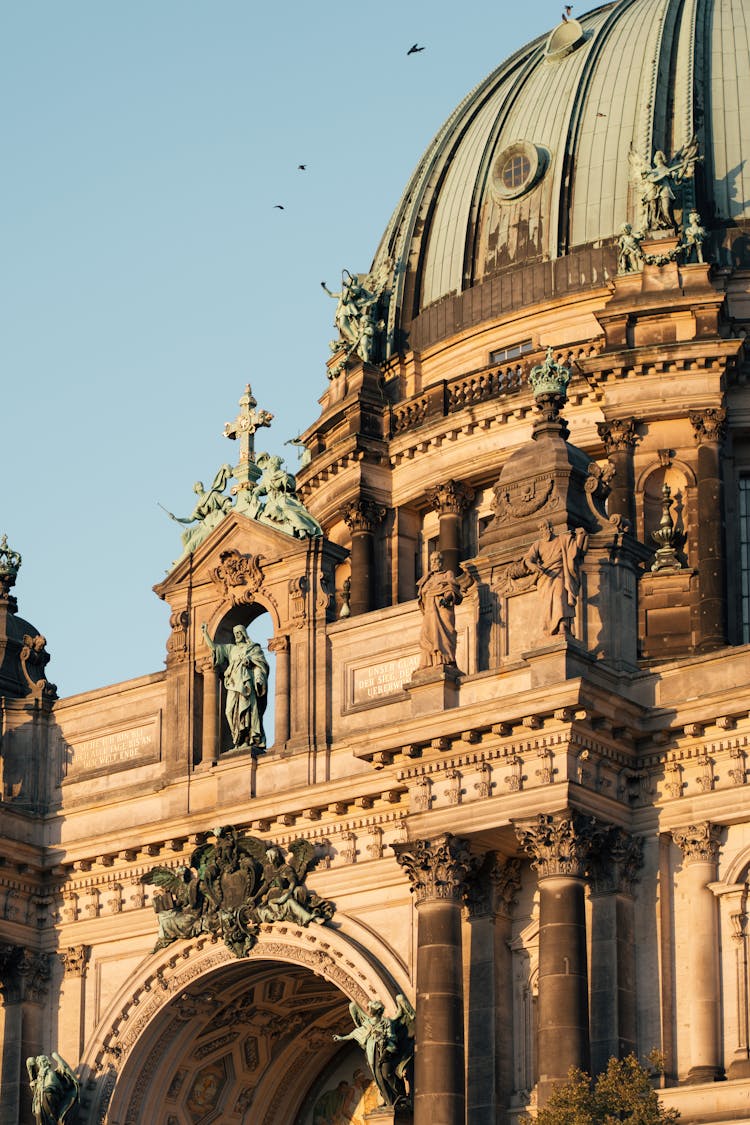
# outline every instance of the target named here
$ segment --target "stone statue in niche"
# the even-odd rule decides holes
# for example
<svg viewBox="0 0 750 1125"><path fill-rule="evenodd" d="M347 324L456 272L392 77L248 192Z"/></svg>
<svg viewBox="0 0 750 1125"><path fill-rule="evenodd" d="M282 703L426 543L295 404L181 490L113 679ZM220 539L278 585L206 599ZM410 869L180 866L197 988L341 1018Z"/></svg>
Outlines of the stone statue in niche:
<svg viewBox="0 0 750 1125"><path fill-rule="evenodd" d="M25 1059L31 1089L32 1109L36 1125L67 1125L73 1121L79 1101L80 1084L72 1069L59 1054L53 1051L51 1057L46 1055L32 1056Z"/></svg>
<svg viewBox="0 0 750 1125"><path fill-rule="evenodd" d="M512 577L521 577L526 574L535 574L542 615L544 632L549 636L571 634L580 586L580 564L588 543L588 536L583 528L578 528L573 532L567 531L562 535L556 534L550 521L544 520L539 523L540 538L533 543L520 562L514 565Z"/></svg>
<svg viewBox="0 0 750 1125"><path fill-rule="evenodd" d="M233 505L232 497L224 494L226 486L233 473L232 467L226 463L218 470L209 489L205 489L201 481L195 482L194 489L198 499L189 517L178 517L164 509L175 522L186 525L186 529L182 534L183 554L190 554L208 535L211 530L218 525Z"/></svg>
<svg viewBox="0 0 750 1125"><path fill-rule="evenodd" d="M629 158L632 179L641 189L641 202L645 212L645 231L676 230L674 211L676 199L675 191L683 181L692 177L696 162L702 159L698 154L698 140L694 137L680 149L669 164L663 150L655 151L652 166L631 148Z"/></svg>
<svg viewBox="0 0 750 1125"><path fill-rule="evenodd" d="M355 1026L346 1036L333 1035L333 1039L339 1042L353 1039L362 1048L379 1093L382 1106L410 1106L413 1085L414 1027L416 1014L410 1003L403 995L399 994L396 999L397 1008L395 1017L385 1017L384 1006L379 1000L370 1000L366 1011L353 1001L348 1007Z"/></svg>
<svg viewBox="0 0 750 1125"><path fill-rule="evenodd" d="M418 603L423 615L422 627L419 640L421 655L419 669L444 666L455 666L457 637L455 622L455 606L462 602L462 591L455 573L443 569L443 556L438 550L430 553L428 573L419 580L417 588Z"/></svg>
<svg viewBox="0 0 750 1125"><path fill-rule="evenodd" d="M260 645L250 639L245 628L239 624L233 628L234 644L217 644L212 641L205 624L202 628L205 642L212 652L214 665L225 664L224 684L226 691L226 706L225 711L232 737L232 748L251 749L254 755L265 752L266 740L263 724L263 717L267 703L267 690L269 667Z"/></svg>

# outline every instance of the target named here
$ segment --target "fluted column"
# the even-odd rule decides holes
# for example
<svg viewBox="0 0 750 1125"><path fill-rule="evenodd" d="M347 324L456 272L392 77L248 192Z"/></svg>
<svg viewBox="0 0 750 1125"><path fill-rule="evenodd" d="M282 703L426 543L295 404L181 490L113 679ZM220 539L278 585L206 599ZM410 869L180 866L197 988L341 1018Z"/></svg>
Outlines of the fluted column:
<svg viewBox="0 0 750 1125"><path fill-rule="evenodd" d="M274 653L276 658L275 677L275 717L274 744L281 749L289 739L290 735L290 641L288 636L283 634L270 639L268 649Z"/></svg>
<svg viewBox="0 0 750 1125"><path fill-rule="evenodd" d="M597 423L599 435L603 442L609 460L615 471L611 482L608 509L610 515L618 514L627 519L633 528L635 527L635 488L633 452L638 439L636 419L632 417L623 419L615 419Z"/></svg>
<svg viewBox="0 0 750 1125"><path fill-rule="evenodd" d="M722 1076L719 1018L720 985L718 907L710 885L716 878L718 860L720 828L708 822L702 822L672 832L673 841L682 851L684 868L680 882L687 914L683 922L683 932L687 935L688 971L687 985L690 1020L690 1067L687 1083L707 1082Z"/></svg>
<svg viewBox="0 0 750 1125"><path fill-rule="evenodd" d="M414 1125L465 1125L465 1078L461 906L466 887L466 879L473 867L466 841L445 833L433 840L420 840L395 846L397 859L409 876L417 910L417 960Z"/></svg>
<svg viewBox="0 0 750 1125"><path fill-rule="evenodd" d="M725 580L725 563L722 521L723 517L720 459L720 449L725 429L726 412L722 407L689 413L698 447L697 485L698 525L698 560L700 603L700 637L698 648L704 650L720 647L726 643Z"/></svg>
<svg viewBox="0 0 750 1125"><path fill-rule="evenodd" d="M443 557L444 569L457 573L460 565L461 543L461 517L474 498L474 490L465 484L455 480L449 480L436 486L428 495L431 505L439 514L439 549Z"/></svg>
<svg viewBox="0 0 750 1125"><path fill-rule="evenodd" d="M569 1067L590 1068L590 1058L584 880L585 870L592 850L598 850L608 831L592 818L573 813L565 816L540 815L532 822L517 825L516 831L523 848L531 857L539 879L539 981L537 1050L539 1079L538 1102L544 1104L555 1084L565 1080Z"/></svg>
<svg viewBox="0 0 750 1125"><path fill-rule="evenodd" d="M511 954L510 950L512 909L520 884L520 861L489 853L483 866L469 883L467 898L470 937L469 972L467 1064L467 1120L474 1125L495 1125L499 1114L507 1110L512 1090L513 1007Z"/></svg>
<svg viewBox="0 0 750 1125"><path fill-rule="evenodd" d="M203 685L203 697L201 751L201 764L211 766L216 764L220 755L220 748L221 728L219 710L220 703L219 674L210 657L204 659L199 663L198 668L202 675Z"/></svg>
<svg viewBox="0 0 750 1125"><path fill-rule="evenodd" d="M642 839L613 828L605 849L591 863L592 932L591 943L591 1039L592 1073L597 1074L605 1070L610 1057L622 1058L635 1051L637 1044L634 886L642 863Z"/></svg>
<svg viewBox="0 0 750 1125"><path fill-rule="evenodd" d="M90 945L76 945L63 950L58 955L63 967L63 978L58 1030L59 1053L74 1068L80 1059L84 1044L85 982L87 966L90 953Z"/></svg>
<svg viewBox="0 0 750 1125"><path fill-rule="evenodd" d="M376 607L376 578L374 562L374 532L384 517L386 510L371 500L362 497L350 502L343 510L342 516L351 533L351 587L350 610L351 616L367 612Z"/></svg>

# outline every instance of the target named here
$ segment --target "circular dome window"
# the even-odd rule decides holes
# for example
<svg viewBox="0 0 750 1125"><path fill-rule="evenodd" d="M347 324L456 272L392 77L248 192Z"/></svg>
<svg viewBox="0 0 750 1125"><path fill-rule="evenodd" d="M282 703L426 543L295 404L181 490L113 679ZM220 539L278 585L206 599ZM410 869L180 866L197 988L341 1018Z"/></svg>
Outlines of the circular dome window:
<svg viewBox="0 0 750 1125"><path fill-rule="evenodd" d="M501 199L513 199L523 194L531 189L543 173L545 163L543 154L535 145L525 141L520 141L502 150L495 159L492 170L492 185L495 192Z"/></svg>

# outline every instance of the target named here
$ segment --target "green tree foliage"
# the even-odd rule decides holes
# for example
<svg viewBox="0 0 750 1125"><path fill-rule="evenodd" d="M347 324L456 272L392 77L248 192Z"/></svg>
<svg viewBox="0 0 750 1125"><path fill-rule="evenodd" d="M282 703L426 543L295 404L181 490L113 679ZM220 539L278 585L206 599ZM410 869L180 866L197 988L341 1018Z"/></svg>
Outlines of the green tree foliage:
<svg viewBox="0 0 750 1125"><path fill-rule="evenodd" d="M642 1065L633 1054L623 1059L610 1058L606 1071L593 1080L582 1071L571 1067L567 1082L557 1087L536 1117L536 1125L670 1125L679 1119L679 1111L663 1107L650 1080L651 1071Z"/></svg>

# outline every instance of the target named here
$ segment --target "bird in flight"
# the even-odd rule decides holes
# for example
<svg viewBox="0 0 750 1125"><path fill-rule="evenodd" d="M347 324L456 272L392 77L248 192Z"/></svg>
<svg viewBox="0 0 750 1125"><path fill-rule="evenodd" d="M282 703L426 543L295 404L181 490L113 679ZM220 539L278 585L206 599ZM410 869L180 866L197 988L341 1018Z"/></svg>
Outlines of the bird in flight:
<svg viewBox="0 0 750 1125"><path fill-rule="evenodd" d="M562 15L562 21L567 22L571 14L572 9L572 5L565 5Z"/></svg>
<svg viewBox="0 0 750 1125"><path fill-rule="evenodd" d="M298 170L304 171L308 168L306 164L300 164L297 166Z"/></svg>
<svg viewBox="0 0 750 1125"><path fill-rule="evenodd" d="M284 206L279 204L275 204L277 205L274 205L274 209L284 210Z"/></svg>
<svg viewBox="0 0 750 1125"><path fill-rule="evenodd" d="M409 49L407 52L407 56L423 51L426 48L418 46L418 43L415 42Z"/></svg>

